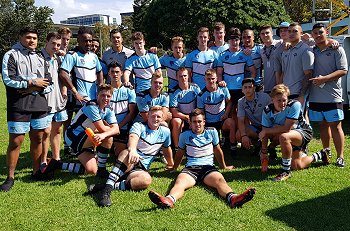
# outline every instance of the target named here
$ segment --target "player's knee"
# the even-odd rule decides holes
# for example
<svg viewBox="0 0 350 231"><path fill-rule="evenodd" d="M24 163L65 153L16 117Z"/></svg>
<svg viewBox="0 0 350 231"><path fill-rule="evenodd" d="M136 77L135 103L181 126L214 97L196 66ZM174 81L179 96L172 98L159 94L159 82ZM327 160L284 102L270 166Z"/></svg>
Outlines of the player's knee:
<svg viewBox="0 0 350 231"><path fill-rule="evenodd" d="M109 138L104 139L102 143L103 146L107 148L111 148L113 143L113 137L109 137Z"/></svg>
<svg viewBox="0 0 350 231"><path fill-rule="evenodd" d="M290 139L287 133L282 133L279 137L279 141L280 145L285 145L289 143L290 143Z"/></svg>
<svg viewBox="0 0 350 231"><path fill-rule="evenodd" d="M131 185L131 186L133 190L142 190L147 189L152 182L152 179L150 175L145 173L138 177L137 183L133 184L133 181Z"/></svg>
<svg viewBox="0 0 350 231"><path fill-rule="evenodd" d="M89 175L96 175L97 173L97 165L95 164L96 165L92 164L87 164L85 167L85 173Z"/></svg>

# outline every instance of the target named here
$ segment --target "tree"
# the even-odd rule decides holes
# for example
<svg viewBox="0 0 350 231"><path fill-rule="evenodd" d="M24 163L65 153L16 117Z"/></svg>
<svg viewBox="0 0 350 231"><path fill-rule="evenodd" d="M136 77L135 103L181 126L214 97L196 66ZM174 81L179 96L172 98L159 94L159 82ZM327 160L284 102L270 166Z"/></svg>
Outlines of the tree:
<svg viewBox="0 0 350 231"><path fill-rule="evenodd" d="M312 14L312 7L313 1L311 0L297 0L299 1L291 0L283 0L285 8L287 12L293 21L301 23L310 21L313 15ZM325 9L329 8L329 4L331 0L317 0L316 3L316 7L321 9ZM338 4L333 4L332 7L332 17L337 17L341 15L342 13L341 9ZM315 16L318 20L323 19L327 19L330 17L329 16L328 12L317 12ZM343 1L339 1L337 2L341 2Z"/></svg>
<svg viewBox="0 0 350 231"><path fill-rule="evenodd" d="M147 11L148 6L152 0L134 0L134 2L133 6L134 12L132 18L135 31L142 31L144 30L143 23L145 15Z"/></svg>
<svg viewBox="0 0 350 231"><path fill-rule="evenodd" d="M39 34L39 47L45 43L45 39L47 34L52 27L53 23L51 17L54 12L51 8L45 6L43 7L38 7L34 6L34 0L0 0L0 55L1 59L6 51L10 49L11 47L18 39L20 29L26 26L30 26L36 28Z"/></svg>
<svg viewBox="0 0 350 231"><path fill-rule="evenodd" d="M188 47L194 48L196 45L196 31L200 26L208 26L212 32L212 25L217 21L223 22L227 28L234 26L241 29L250 28L256 29L263 24L269 24L276 26L282 21L290 20L284 9L282 0L238 0L234 1L230 0L213 0L209 1L203 0L178 0L174 6L174 0L153 0L143 10L145 14L140 24L146 34L146 38L149 46L156 46L160 43L164 44L165 48L170 47L170 41L171 37L179 35L185 38L187 48Z"/></svg>

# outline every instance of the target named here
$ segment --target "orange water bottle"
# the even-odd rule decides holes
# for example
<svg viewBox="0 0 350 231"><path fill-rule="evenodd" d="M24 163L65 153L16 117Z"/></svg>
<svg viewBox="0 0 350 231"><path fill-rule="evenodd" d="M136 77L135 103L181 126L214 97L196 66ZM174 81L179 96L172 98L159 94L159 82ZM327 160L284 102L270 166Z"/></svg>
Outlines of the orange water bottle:
<svg viewBox="0 0 350 231"><path fill-rule="evenodd" d="M92 142L93 142L95 146L97 146L101 144L101 142L98 142L94 141L93 136L95 135L92 129L88 127L84 129L86 130L85 131L88 136Z"/></svg>

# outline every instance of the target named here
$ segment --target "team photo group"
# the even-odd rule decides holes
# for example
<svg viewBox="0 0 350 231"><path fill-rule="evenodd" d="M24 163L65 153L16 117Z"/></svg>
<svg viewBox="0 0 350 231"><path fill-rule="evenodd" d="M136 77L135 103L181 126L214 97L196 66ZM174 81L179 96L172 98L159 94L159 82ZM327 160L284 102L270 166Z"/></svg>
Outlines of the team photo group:
<svg viewBox="0 0 350 231"><path fill-rule="evenodd" d="M281 162L280 173L272 179L277 182L289 179L293 170L301 170L316 162L328 165L332 156L331 148L334 144L336 158L335 165L341 168L345 167L344 154L344 134L341 123L344 118L341 79L347 74L348 64L344 49L337 41L329 38L326 26L321 23L314 24L310 34L304 33L298 23L282 22L276 30L277 39L273 38L273 28L269 25L262 25L257 32L251 29L226 28L223 23L216 22L210 31L206 26L197 29L197 48L185 48L186 41L179 35L171 38L171 50L158 58L156 46L146 49L146 42L142 32L134 32L131 37L132 50L124 46L121 32L116 29L110 30L110 47L104 51L100 50L100 42L89 27L80 26L77 33L77 44L72 50L67 49L73 32L66 26L47 34L44 48L38 48L38 30L28 27L20 29L18 42L4 55L2 62L2 79L6 89L7 105L7 123L9 138L6 155L7 177L0 187L0 192L14 190L15 172L25 135L29 133L32 164L32 180L42 181L53 179L55 171L65 171L80 174L96 175L102 183L88 185L87 194L98 195L97 205L103 207L112 206L111 193L115 190L145 190L152 184L152 162L159 159L164 163L165 171L177 171L184 164L166 196L151 189L148 194L150 200L160 208L173 208L177 200L183 197L186 190L198 184L202 184L214 189L231 208L236 208L253 199L257 189L251 187L238 194L228 184L219 169L232 170L234 166L226 164L225 157L236 159L248 152L261 159L261 175L269 172L269 161L278 158L276 147L280 152ZM308 144L314 136L310 122L319 129L322 150L314 153L308 153ZM114 157L113 167L109 170L107 162L110 156ZM63 142L64 148L61 156L61 146Z"/></svg>

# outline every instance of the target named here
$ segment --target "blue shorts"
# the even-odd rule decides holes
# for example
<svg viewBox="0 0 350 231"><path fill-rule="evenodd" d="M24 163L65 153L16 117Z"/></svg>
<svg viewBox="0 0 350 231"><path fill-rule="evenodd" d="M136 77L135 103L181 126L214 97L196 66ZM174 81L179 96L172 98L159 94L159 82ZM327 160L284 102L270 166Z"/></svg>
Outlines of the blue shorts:
<svg viewBox="0 0 350 231"><path fill-rule="evenodd" d="M55 122L63 122L67 120L68 119L68 115L66 110L62 110L64 111L54 112L56 113L50 113L47 115L48 121L48 123Z"/></svg>
<svg viewBox="0 0 350 231"><path fill-rule="evenodd" d="M319 122L324 121L324 120L328 122L335 122L340 121L344 119L343 104L341 103L311 103L310 101L309 106L309 115L310 121Z"/></svg>
<svg viewBox="0 0 350 231"><path fill-rule="evenodd" d="M8 112L7 115L8 132L11 134L24 134L30 131L30 129L40 130L49 127L50 123L49 125L47 118L47 113L45 112L24 113L20 112Z"/></svg>

